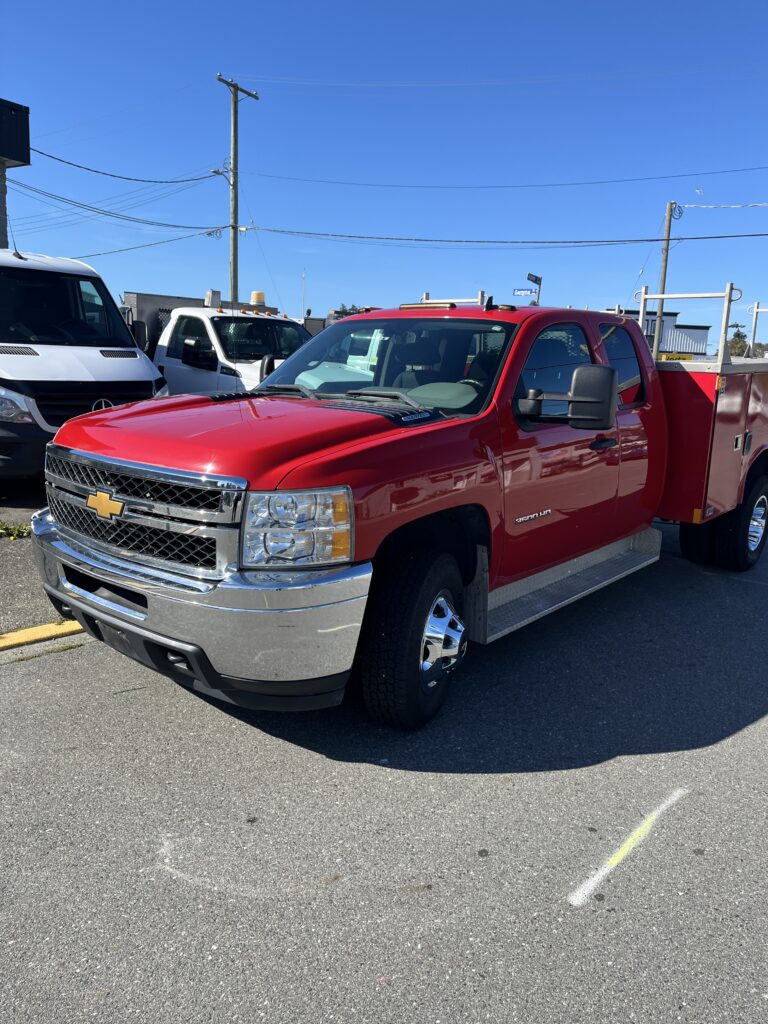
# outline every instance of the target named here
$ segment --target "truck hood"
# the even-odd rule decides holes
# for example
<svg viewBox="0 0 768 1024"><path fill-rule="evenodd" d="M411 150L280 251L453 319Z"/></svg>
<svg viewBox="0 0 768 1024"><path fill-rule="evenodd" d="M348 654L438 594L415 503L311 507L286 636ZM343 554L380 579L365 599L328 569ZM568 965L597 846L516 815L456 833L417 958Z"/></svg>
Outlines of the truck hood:
<svg viewBox="0 0 768 1024"><path fill-rule="evenodd" d="M111 410L81 416L67 422L54 438L57 444L116 459L212 475L246 478L252 488L275 489L286 474L310 458L314 459L362 441L389 433L400 433L406 428L377 413L335 407L323 401L271 396L218 400L203 396L184 396L136 403Z"/></svg>
<svg viewBox="0 0 768 1024"><path fill-rule="evenodd" d="M11 345L0 343L0 382L6 381L11 388L15 381L30 384L38 382L95 382L106 381L113 382L154 380L159 372L145 354L138 349L82 346L54 346L29 343ZM103 353L119 353L117 357ZM3 352L3 347L13 351Z"/></svg>

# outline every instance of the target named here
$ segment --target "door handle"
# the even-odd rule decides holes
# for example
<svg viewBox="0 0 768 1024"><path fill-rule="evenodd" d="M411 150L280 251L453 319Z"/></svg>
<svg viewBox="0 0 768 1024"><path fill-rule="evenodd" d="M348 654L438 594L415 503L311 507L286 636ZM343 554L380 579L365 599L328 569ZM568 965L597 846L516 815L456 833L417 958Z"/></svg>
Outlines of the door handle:
<svg viewBox="0 0 768 1024"><path fill-rule="evenodd" d="M616 446L618 442L616 438L599 437L589 444L589 449L596 451L604 450Z"/></svg>

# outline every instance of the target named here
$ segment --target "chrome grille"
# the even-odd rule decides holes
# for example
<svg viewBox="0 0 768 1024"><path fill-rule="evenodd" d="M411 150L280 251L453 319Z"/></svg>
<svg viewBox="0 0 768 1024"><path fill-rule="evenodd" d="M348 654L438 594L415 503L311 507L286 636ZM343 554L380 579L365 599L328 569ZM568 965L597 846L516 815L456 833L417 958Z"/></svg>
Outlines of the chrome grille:
<svg viewBox="0 0 768 1024"><path fill-rule="evenodd" d="M108 549L114 555L161 568L173 569L185 575L213 579L221 578L238 559L239 525L247 483L244 479L210 476L122 461L49 444L46 461L46 487L51 514L72 541ZM98 492L105 492L113 501L122 505L113 519L100 517L87 503Z"/></svg>
<svg viewBox="0 0 768 1024"><path fill-rule="evenodd" d="M86 507L76 504L52 487L47 487L48 505L56 521L62 526L81 536L88 537L108 546L155 560L160 560L205 569L215 569L217 564L217 546L215 537L202 537L191 534L172 532L120 519L113 521L104 520Z"/></svg>
<svg viewBox="0 0 768 1024"><path fill-rule="evenodd" d="M222 490L181 485L124 472L105 464L80 462L48 452L46 460L46 473L59 479L80 484L89 489L100 487L124 498L140 498L159 504L186 509L214 512L222 511Z"/></svg>

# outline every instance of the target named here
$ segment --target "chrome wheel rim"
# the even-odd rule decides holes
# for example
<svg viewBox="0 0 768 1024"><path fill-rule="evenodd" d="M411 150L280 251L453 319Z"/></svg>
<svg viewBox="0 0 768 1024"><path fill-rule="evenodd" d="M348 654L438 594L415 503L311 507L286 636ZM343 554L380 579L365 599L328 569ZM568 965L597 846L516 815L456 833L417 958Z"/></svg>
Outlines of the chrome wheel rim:
<svg viewBox="0 0 768 1024"><path fill-rule="evenodd" d="M766 522L768 518L768 497L761 495L756 504L751 515L748 532L748 547L750 552L756 551L763 539L766 527Z"/></svg>
<svg viewBox="0 0 768 1024"><path fill-rule="evenodd" d="M434 690L444 674L453 670L465 655L467 646L465 625L455 609L452 596L447 590L443 590L435 598L427 616L421 646L420 674L423 686L428 691Z"/></svg>

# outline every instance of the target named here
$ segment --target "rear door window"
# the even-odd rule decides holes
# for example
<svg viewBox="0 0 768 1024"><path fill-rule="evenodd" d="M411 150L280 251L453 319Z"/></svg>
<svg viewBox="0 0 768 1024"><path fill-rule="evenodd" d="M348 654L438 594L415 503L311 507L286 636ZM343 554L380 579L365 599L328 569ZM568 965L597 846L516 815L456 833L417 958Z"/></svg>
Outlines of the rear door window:
<svg viewBox="0 0 768 1024"><path fill-rule="evenodd" d="M628 405L643 401L644 396L644 383L640 366L633 341L626 329L619 325L603 324L600 328L602 348L607 363L618 371L618 381L619 400L622 405Z"/></svg>

